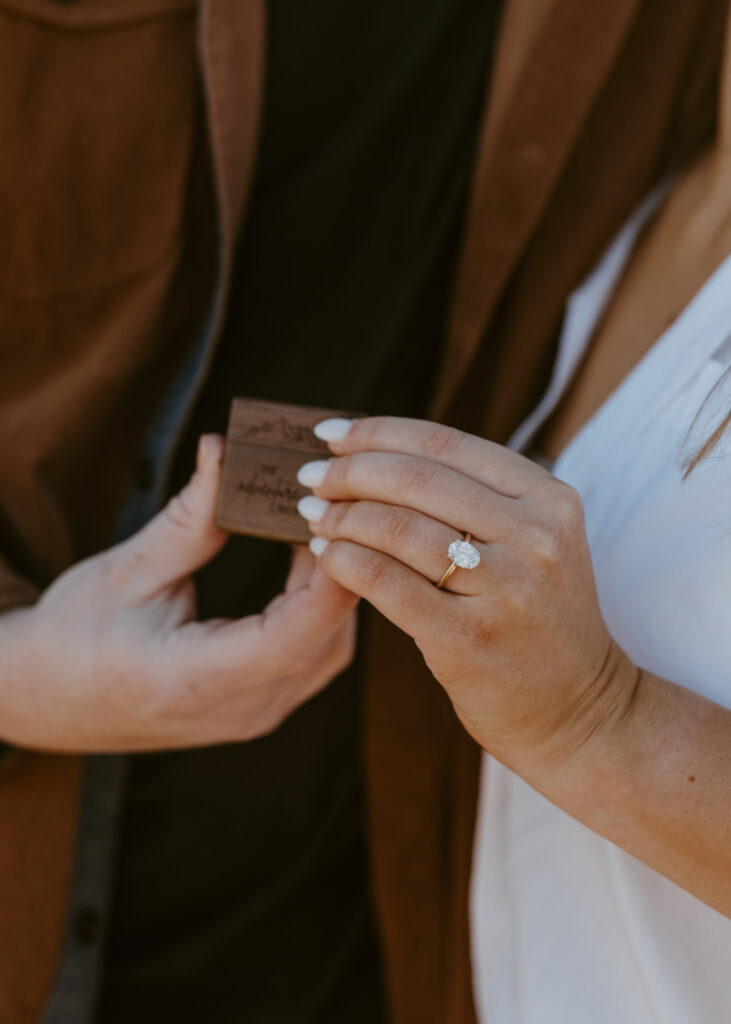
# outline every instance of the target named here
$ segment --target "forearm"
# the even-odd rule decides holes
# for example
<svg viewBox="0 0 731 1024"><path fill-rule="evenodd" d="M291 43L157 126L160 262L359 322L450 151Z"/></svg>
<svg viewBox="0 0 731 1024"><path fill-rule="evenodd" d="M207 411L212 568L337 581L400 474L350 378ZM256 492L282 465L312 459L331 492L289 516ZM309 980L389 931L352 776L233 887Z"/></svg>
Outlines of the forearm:
<svg viewBox="0 0 731 1024"><path fill-rule="evenodd" d="M620 684L617 691L631 694L631 699L618 714L611 714L565 762L551 766L528 780L567 812L720 912L731 918L731 712L694 692L660 678L626 665L620 671L635 673L635 681Z"/></svg>

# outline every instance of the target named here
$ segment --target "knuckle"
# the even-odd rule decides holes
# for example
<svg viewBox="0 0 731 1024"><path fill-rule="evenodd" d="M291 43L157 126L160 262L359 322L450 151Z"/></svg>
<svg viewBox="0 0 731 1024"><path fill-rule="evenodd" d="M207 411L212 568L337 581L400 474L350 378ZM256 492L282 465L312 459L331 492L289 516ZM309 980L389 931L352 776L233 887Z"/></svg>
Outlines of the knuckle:
<svg viewBox="0 0 731 1024"><path fill-rule="evenodd" d="M332 461L325 482L328 494L335 490L349 492L354 492L357 486L363 464L367 456L361 455L345 455Z"/></svg>
<svg viewBox="0 0 731 1024"><path fill-rule="evenodd" d="M477 642L480 646L484 646L490 643L495 639L496 633L496 624L484 607L466 618L465 625L467 635L471 637L473 642Z"/></svg>
<svg viewBox="0 0 731 1024"><path fill-rule="evenodd" d="M561 544L559 538L553 529L541 525L532 527L530 543L531 559L540 569L550 569L556 566L561 560Z"/></svg>
<svg viewBox="0 0 731 1024"><path fill-rule="evenodd" d="M403 429L403 419L387 415L379 416L369 416L355 420L346 438L348 447L362 451L372 450L376 451L381 449L385 440L399 436Z"/></svg>
<svg viewBox="0 0 731 1024"><path fill-rule="evenodd" d="M571 530L582 524L584 515L582 501L577 491L569 485L559 481L559 486L556 491L555 504L555 514L560 525Z"/></svg>
<svg viewBox="0 0 731 1024"><path fill-rule="evenodd" d="M377 441L382 431L384 422L384 418L380 417L367 417L355 419L347 435L347 441L348 447L357 450L366 450L372 443Z"/></svg>
<svg viewBox="0 0 731 1024"><path fill-rule="evenodd" d="M386 514L383 526L385 538L389 545L398 547L413 536L414 516L409 510L396 506L390 506Z"/></svg>
<svg viewBox="0 0 731 1024"><path fill-rule="evenodd" d="M384 559L376 556L365 556L361 571L361 576L365 586L369 589L378 589L385 583L388 577L388 564Z"/></svg>
<svg viewBox="0 0 731 1024"><path fill-rule="evenodd" d="M148 713L154 716L155 720L166 722L173 720L188 722L200 720L208 714L210 702L210 676L181 667L175 679L161 680L150 696L148 703Z"/></svg>
<svg viewBox="0 0 731 1024"><path fill-rule="evenodd" d="M154 671L137 671L133 680L129 679L126 686L114 688L115 692L124 703L126 712L135 720L150 726L164 726L173 721L184 721L198 716L202 710L199 690L193 680L182 677L171 680Z"/></svg>
<svg viewBox="0 0 731 1024"><path fill-rule="evenodd" d="M501 596L501 620L509 626L517 621L524 619L527 615L530 607L530 595L529 588L524 584L514 582L511 586L505 589Z"/></svg>
<svg viewBox="0 0 731 1024"><path fill-rule="evenodd" d="M423 442L425 451L432 456L443 456L456 454L464 446L465 434L454 428L435 424L430 426L426 429Z"/></svg>
<svg viewBox="0 0 731 1024"><path fill-rule="evenodd" d="M186 683L175 686L162 687L156 692L149 693L146 701L141 705L145 717L149 722L164 724L172 722L183 722L200 720L206 712L206 708L202 700L198 687Z"/></svg>
<svg viewBox="0 0 731 1024"><path fill-rule="evenodd" d="M481 616L472 613L460 616L459 620L453 624L451 632L457 635L455 637L458 645L467 645L471 647L476 642L481 642L483 635L483 622Z"/></svg>
<svg viewBox="0 0 731 1024"><path fill-rule="evenodd" d="M406 492L419 495L428 490L439 468L438 464L425 460L415 460L408 461L401 471L401 480Z"/></svg>
<svg viewBox="0 0 731 1024"><path fill-rule="evenodd" d="M278 644L271 649L269 666L270 674L277 679L287 678L294 675L308 665L312 657L311 642L300 636L290 636L285 643Z"/></svg>
<svg viewBox="0 0 731 1024"><path fill-rule="evenodd" d="M296 681L309 676L316 670L322 659L323 653L335 641L336 627L332 622L321 621L319 625L311 624L309 628L301 628L294 634L290 634L284 643L279 643L273 653L273 658L269 663L269 677L277 681L290 680Z"/></svg>
<svg viewBox="0 0 731 1024"><path fill-rule="evenodd" d="M435 642L441 653L449 661L453 661L454 649L469 651L477 648L481 649L494 639L494 627L484 609L477 611L465 607L462 612L451 621L448 635L435 637L433 630L417 638L417 645L423 654L435 646Z"/></svg>
<svg viewBox="0 0 731 1024"><path fill-rule="evenodd" d="M336 539L332 540L320 557L318 562L324 571L333 575L337 578L340 573L346 572L350 569L352 561L351 550L347 542L342 539Z"/></svg>
<svg viewBox="0 0 731 1024"><path fill-rule="evenodd" d="M331 504L320 521L319 526L325 534L331 537L336 537L347 532L348 528L352 523L354 512L354 502L339 501Z"/></svg>
<svg viewBox="0 0 731 1024"><path fill-rule="evenodd" d="M166 521L177 530L186 531L190 529L194 520L190 488L186 487L180 492L171 498L165 507L162 514Z"/></svg>
<svg viewBox="0 0 731 1024"><path fill-rule="evenodd" d="M169 603L171 616L177 625L195 618L197 613L197 592L193 581L189 579L179 586L174 594L172 594Z"/></svg>

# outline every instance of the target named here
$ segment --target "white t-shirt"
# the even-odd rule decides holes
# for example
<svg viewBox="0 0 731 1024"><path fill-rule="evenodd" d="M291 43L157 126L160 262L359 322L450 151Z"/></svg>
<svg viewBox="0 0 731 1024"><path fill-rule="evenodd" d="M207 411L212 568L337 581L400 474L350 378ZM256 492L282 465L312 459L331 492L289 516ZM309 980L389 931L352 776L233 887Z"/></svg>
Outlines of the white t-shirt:
<svg viewBox="0 0 731 1024"><path fill-rule="evenodd" d="M484 755L471 893L472 951L478 1014L483 1024L724 1024L731 1021L731 921L566 814L497 762ZM723 373L731 361L731 256L560 455L553 473L576 488L585 505L587 531L603 614L613 636L637 664L731 708L731 442L728 437L683 481L682 461L731 407L731 385ZM543 402L513 437L512 447L524 448L563 394L624 267L641 227L658 200L657 196L645 204L569 302L554 377Z"/></svg>

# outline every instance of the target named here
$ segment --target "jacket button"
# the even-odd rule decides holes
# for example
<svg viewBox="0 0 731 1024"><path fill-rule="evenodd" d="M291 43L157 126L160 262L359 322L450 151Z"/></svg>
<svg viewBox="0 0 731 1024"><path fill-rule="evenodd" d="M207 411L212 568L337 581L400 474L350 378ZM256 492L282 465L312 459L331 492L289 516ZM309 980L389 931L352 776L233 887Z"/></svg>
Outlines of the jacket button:
<svg viewBox="0 0 731 1024"><path fill-rule="evenodd" d="M76 917L74 928L75 935L78 943L82 946L90 946L98 939L100 930L100 915L95 909L87 907L80 910Z"/></svg>

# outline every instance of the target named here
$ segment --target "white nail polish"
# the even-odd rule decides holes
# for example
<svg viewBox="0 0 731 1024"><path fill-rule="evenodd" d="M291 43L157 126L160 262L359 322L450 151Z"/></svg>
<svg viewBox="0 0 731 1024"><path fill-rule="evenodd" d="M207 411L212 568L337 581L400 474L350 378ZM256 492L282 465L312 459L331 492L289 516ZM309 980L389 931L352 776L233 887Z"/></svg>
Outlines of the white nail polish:
<svg viewBox="0 0 731 1024"><path fill-rule="evenodd" d="M321 520L330 505L330 502L313 495L308 495L299 500L298 505L298 511L301 516L309 522L315 523Z"/></svg>
<svg viewBox="0 0 731 1024"><path fill-rule="evenodd" d="M322 554L329 544L330 542L325 538L317 536L312 538L309 543L309 547L312 554L318 557Z"/></svg>
<svg viewBox="0 0 731 1024"><path fill-rule="evenodd" d="M309 488L314 488L320 485L325 478L330 467L330 460L318 460L306 463L300 468L297 474L297 479L300 484Z"/></svg>
<svg viewBox="0 0 731 1024"><path fill-rule="evenodd" d="M353 424L353 421L345 418L329 418L318 423L313 429L315 436L324 441L329 443L342 441L345 437Z"/></svg>

